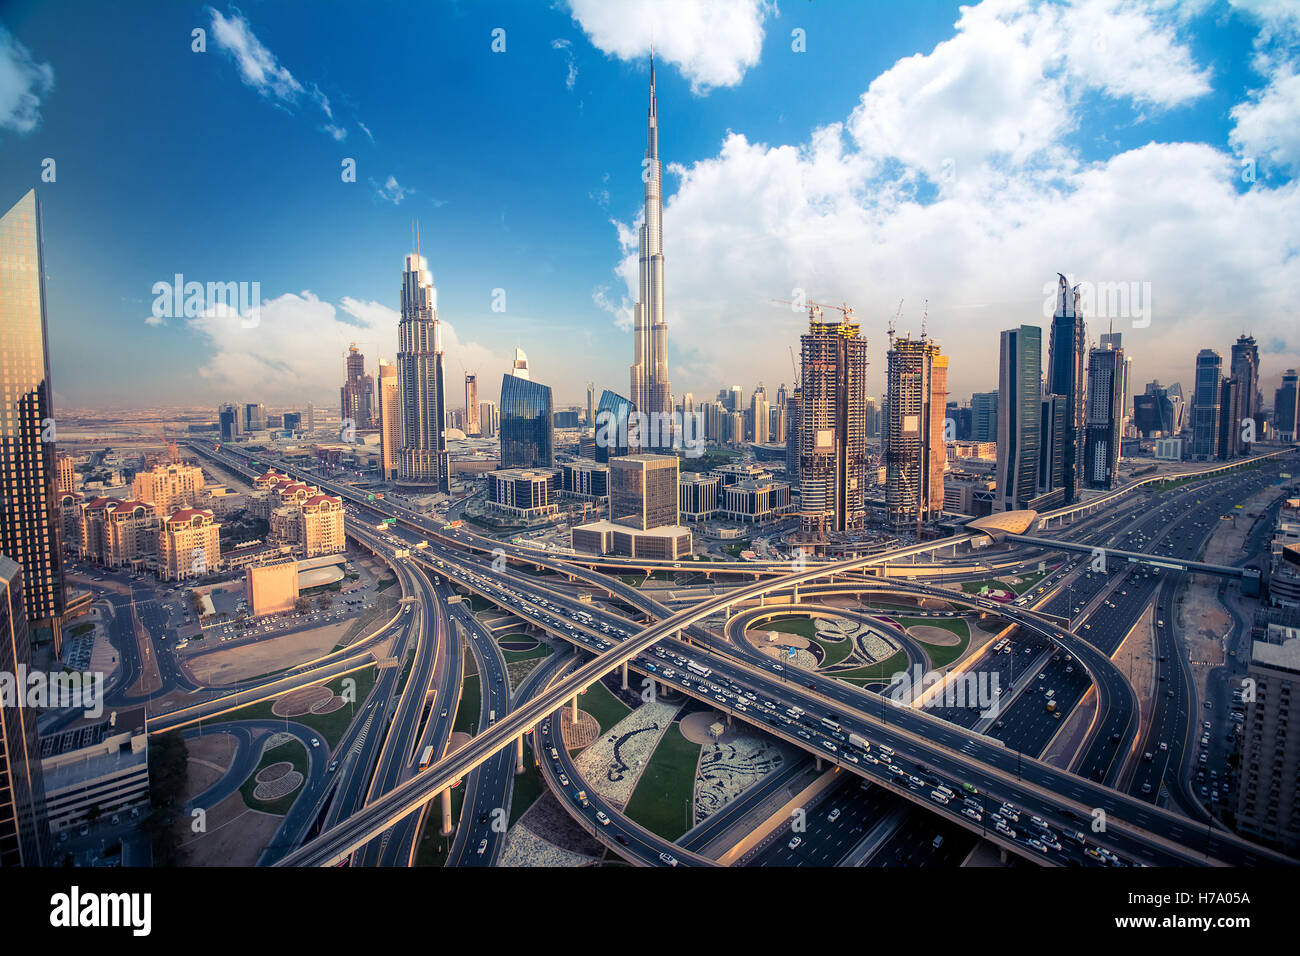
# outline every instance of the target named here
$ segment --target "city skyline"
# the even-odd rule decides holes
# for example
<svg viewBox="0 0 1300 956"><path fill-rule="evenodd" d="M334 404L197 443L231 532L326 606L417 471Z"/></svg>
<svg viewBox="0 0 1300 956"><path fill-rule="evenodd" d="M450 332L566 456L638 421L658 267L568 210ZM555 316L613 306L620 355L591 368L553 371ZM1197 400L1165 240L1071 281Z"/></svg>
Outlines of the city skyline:
<svg viewBox="0 0 1300 956"><path fill-rule="evenodd" d="M956 79L922 96L920 83L936 75L964 79L996 105L1019 90L987 78L987 46L1004 44L1013 62L1033 65L1037 49L1081 26L1086 12L1025 4L1003 10L929 11L913 48L872 52L848 76L804 67L836 47L843 14L740 5L746 40L715 50L695 51L662 26L657 55L659 112L670 132L664 215L671 286L666 315L677 393L709 394L730 381L794 385L768 340L797 338L802 320L768 301L793 292L851 302L875 342L900 297L910 326L928 300L931 335L955 356L949 391L961 397L992 388L997 333L1008 324L1041 322L1044 278L1069 262L1071 283L1150 283L1151 315L1126 319L1085 309L1091 347L1109 323L1125 330L1137 380L1186 381L1196 356L1153 347L1162 333L1227 344L1243 330L1260 342L1260 390L1267 398L1300 357L1286 332L1297 316L1285 289L1295 281L1295 151L1278 125L1297 19L1214 3L1173 13L1136 7L1127 20L1153 54L1140 61L1127 47L1069 49L1064 72L1023 105L1006 103L1007 137L981 146L960 134L938 136ZM434 107L448 126L500 82L534 76L565 96L527 120L504 114L492 137L530 138L571 176L487 167L499 189L440 195L411 155L413 133L386 119L373 92L364 106L341 76L327 84L317 54L293 44L276 12L200 11L208 51L177 62L213 130L240 122L317 171L306 183L269 187L245 159L200 194L240 201L196 208L209 227L192 236L173 226L163 247L133 230L98 251L83 248L130 199L123 177L70 171L66 162L40 193L58 228L49 258L52 350L68 372L54 381L60 406L128 405L127 396L77 346L90 318L73 300L66 263L76 258L103 294L95 325L127 336L145 360L161 361L159 394L135 402L158 402L180 382L208 403L229 400L307 327L318 342L288 359L262 399L272 404L325 400L338 381L322 358L356 340L368 355L393 359L397 304L382 275L414 218L424 222L429 267L444 279L444 339L451 368L506 369L511 343L528 349L543 379L563 383L577 370L560 342L581 342L599 385L621 390L639 278L637 236L645 196L634 159L641 152L651 24L637 15L609 24L581 3L560 11L511 11L504 54L491 52L491 29L473 13L426 12L461 42L456 66L483 84ZM2 49L31 98L0 121L5 177L38 184L44 158L57 159L85 93L79 65L59 61L45 17L21 12L7 21ZM257 329L219 318L151 316L152 285L179 275L204 281L260 282L263 307ZM1188 189L1210 198L1200 232L1192 220L1172 246L1133 224L1164 222ZM1218 263L1208 244L1225 233L1244 254L1186 276L1184 262ZM1043 241L1035 226L1067 213L1075 224L1064 248ZM250 201L307 218L265 220L249 248ZM359 162L355 194L334 192L340 161L350 156ZM991 205L1007 210L996 241L980 239ZM542 122L563 123L562 148L529 131ZM1025 118L1046 107L1060 108L1047 128L1034 130ZM317 216L335 217L308 245L301 228ZM884 395L883 362L869 371L868 393ZM972 268L974 249L1007 265L994 270ZM319 41L327 56L339 25L324 22ZM791 50L793 30L805 30L812 53ZM1246 37L1260 53L1250 61L1230 42ZM1116 74L1099 79L1093 61L1104 53ZM962 248L931 235L939 227L966 240ZM1163 188L1137 194L1135 184L1154 175ZM873 9L860 15L886 26L892 14ZM582 404L577 385L555 401ZM533 265L521 272L515 260L524 247ZM125 113L111 119L133 129L140 119ZM460 158L448 187L467 174ZM160 24L141 32L157 44ZM158 188L179 187L170 171ZM349 222L348 240L331 238Z"/></svg>

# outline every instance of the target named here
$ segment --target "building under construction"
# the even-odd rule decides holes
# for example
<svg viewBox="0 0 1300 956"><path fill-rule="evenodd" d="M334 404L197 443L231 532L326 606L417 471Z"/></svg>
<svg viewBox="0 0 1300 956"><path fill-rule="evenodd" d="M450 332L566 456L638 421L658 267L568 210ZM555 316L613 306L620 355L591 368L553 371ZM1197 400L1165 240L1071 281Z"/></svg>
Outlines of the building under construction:
<svg viewBox="0 0 1300 956"><path fill-rule="evenodd" d="M801 494L801 532L804 539L824 540L829 533L862 530L866 523L866 409L867 344L847 307L840 309L843 317L840 322L821 322L822 308L813 304L809 309L809 331L801 337L801 383L798 393L798 471Z"/></svg>
<svg viewBox="0 0 1300 956"><path fill-rule="evenodd" d="M922 334L920 339L892 337L887 359L887 393L883 431L886 486L885 491L887 520L895 528L903 528L939 518L944 506L944 476L946 461L944 426L947 388L946 384L948 357L940 354L939 345Z"/></svg>

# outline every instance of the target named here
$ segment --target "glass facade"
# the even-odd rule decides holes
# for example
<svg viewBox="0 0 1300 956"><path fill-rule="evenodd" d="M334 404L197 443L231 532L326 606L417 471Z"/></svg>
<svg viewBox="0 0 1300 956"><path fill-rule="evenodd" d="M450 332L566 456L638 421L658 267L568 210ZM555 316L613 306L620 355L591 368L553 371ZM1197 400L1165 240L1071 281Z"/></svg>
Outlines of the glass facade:
<svg viewBox="0 0 1300 956"><path fill-rule="evenodd" d="M500 404L500 468L554 467L553 410L551 389L547 386L505 373L502 382Z"/></svg>
<svg viewBox="0 0 1300 956"><path fill-rule="evenodd" d="M38 866L46 864L48 826L45 813L39 742L34 710L29 710L17 701L0 708L0 867L23 865ZM0 667L12 675L29 671L31 664L31 644L23 606L22 571L15 562L0 554L0 652L4 659Z"/></svg>
<svg viewBox="0 0 1300 956"><path fill-rule="evenodd" d="M22 566L28 624L43 630L49 627L57 649L61 644L60 628L64 602L57 508L55 458L56 454L45 309L42 242L39 206L33 189L0 219L0 497L5 503L0 512L0 551Z"/></svg>
<svg viewBox="0 0 1300 956"><path fill-rule="evenodd" d="M629 454L628 422L632 407L632 401L607 389L603 391L595 413L596 443L595 460L601 463L608 463L611 457L617 457Z"/></svg>

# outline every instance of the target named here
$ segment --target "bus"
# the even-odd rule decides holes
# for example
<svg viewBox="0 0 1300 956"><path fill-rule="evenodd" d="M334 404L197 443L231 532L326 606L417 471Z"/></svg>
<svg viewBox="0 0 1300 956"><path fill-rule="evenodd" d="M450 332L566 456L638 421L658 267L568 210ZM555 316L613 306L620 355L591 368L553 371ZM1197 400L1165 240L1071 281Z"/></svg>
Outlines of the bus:
<svg viewBox="0 0 1300 956"><path fill-rule="evenodd" d="M709 677L712 673L711 669L703 666L693 660L689 660L686 665L688 669L700 677L705 678Z"/></svg>
<svg viewBox="0 0 1300 956"><path fill-rule="evenodd" d="M842 729L840 724L828 717L826 717L821 720L821 724L828 729L834 732L838 732Z"/></svg>
<svg viewBox="0 0 1300 956"><path fill-rule="evenodd" d="M421 759L419 767L420 770L424 770L431 766L434 746L430 745L424 749Z"/></svg>

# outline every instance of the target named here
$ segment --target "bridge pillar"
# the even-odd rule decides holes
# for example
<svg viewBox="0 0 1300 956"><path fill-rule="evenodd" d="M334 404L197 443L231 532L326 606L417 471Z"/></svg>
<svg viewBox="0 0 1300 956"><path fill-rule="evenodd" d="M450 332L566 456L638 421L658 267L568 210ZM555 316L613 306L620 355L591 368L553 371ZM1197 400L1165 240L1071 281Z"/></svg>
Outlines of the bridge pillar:
<svg viewBox="0 0 1300 956"><path fill-rule="evenodd" d="M821 772L823 768L822 763L822 758L819 756L815 758L815 769L817 772Z"/></svg>
<svg viewBox="0 0 1300 956"><path fill-rule="evenodd" d="M629 689L628 676L628 662L624 661L621 666L621 676L622 680L621 687L624 691Z"/></svg>
<svg viewBox="0 0 1300 956"><path fill-rule="evenodd" d="M441 792L441 808L442 818L440 831L440 835L445 836L449 836L453 831L451 820L451 790L449 786Z"/></svg>
<svg viewBox="0 0 1300 956"><path fill-rule="evenodd" d="M525 768L524 761L524 737L521 733L516 741L517 747L517 752L516 775L524 773Z"/></svg>
<svg viewBox="0 0 1300 956"><path fill-rule="evenodd" d="M1000 861L1004 864L1008 863L1009 859L1008 850L1004 847L999 847L999 853Z"/></svg>
<svg viewBox="0 0 1300 956"><path fill-rule="evenodd" d="M572 701L572 721L576 724L578 717L578 697L576 694Z"/></svg>

